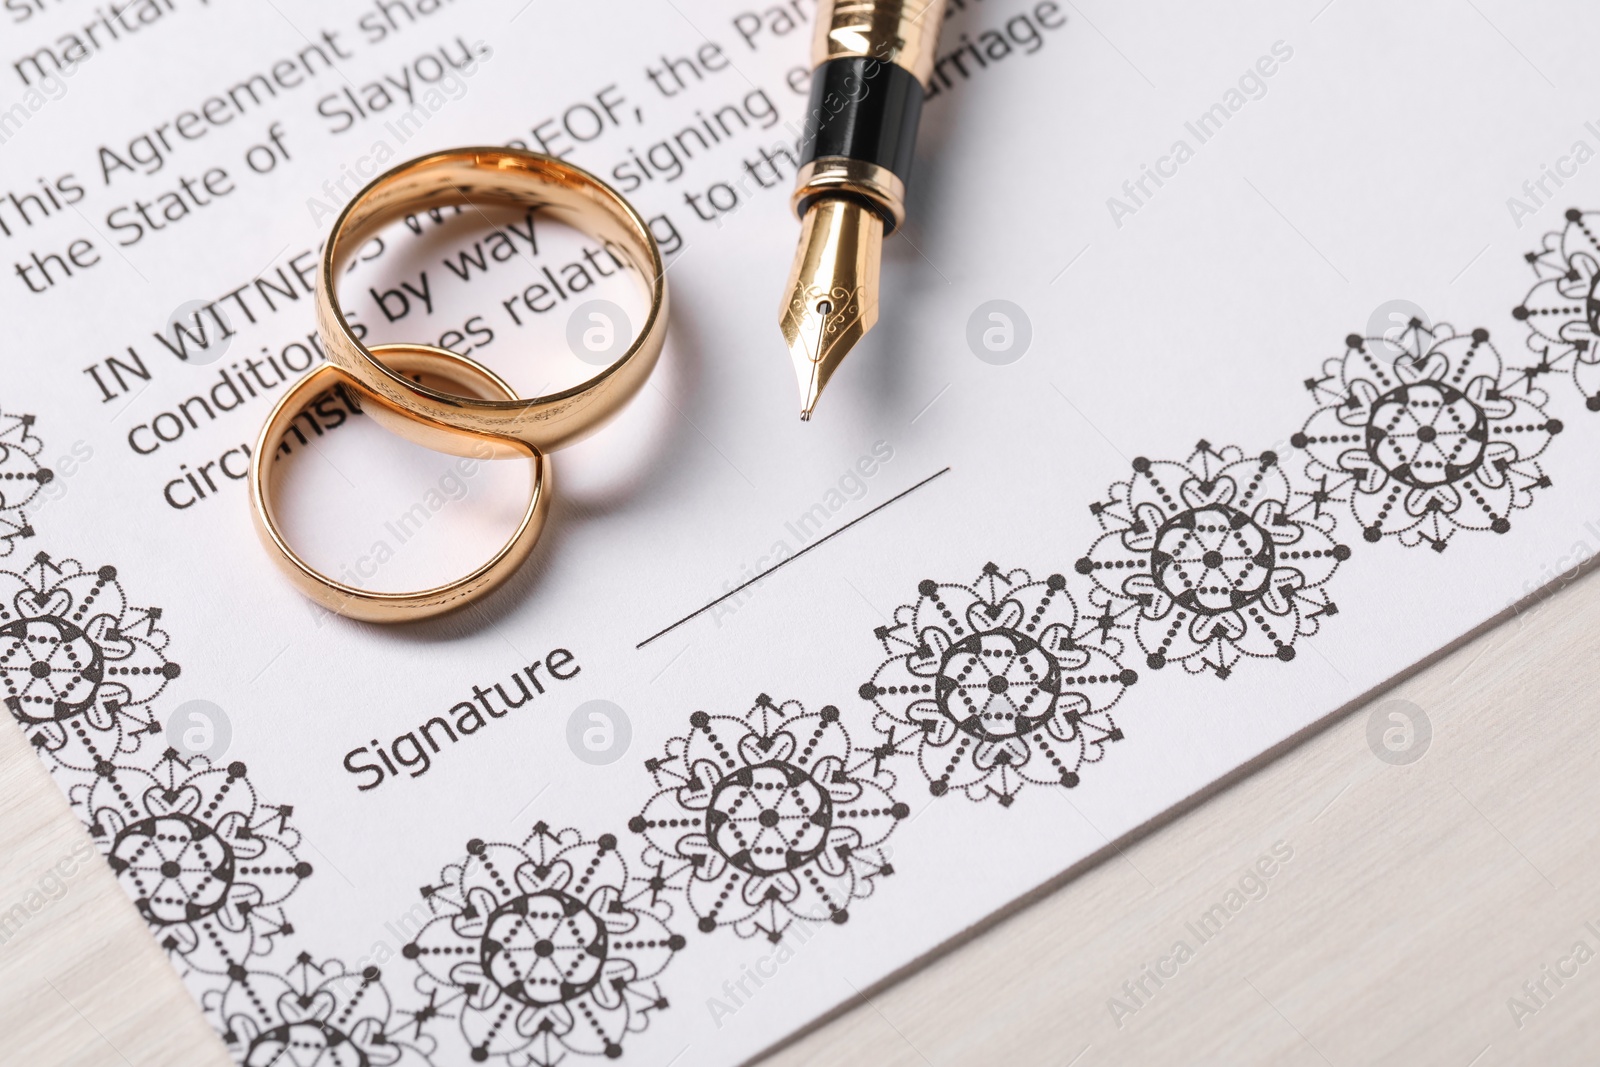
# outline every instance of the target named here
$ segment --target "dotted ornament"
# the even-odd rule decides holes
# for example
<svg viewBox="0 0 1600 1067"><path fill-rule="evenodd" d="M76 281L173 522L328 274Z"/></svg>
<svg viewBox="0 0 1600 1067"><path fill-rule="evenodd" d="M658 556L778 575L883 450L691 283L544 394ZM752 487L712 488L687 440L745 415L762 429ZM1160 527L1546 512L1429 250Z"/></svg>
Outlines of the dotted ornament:
<svg viewBox="0 0 1600 1067"><path fill-rule="evenodd" d="M1243 657L1294 660L1297 640L1317 632L1320 618L1338 613L1323 588L1351 550L1334 539L1335 521L1324 488L1292 480L1275 452L1246 456L1236 447L1217 449L1203 439L1185 462L1134 459L1132 479L1111 486L1107 500L1089 507L1105 531L1074 568L1095 582L1090 598L1099 615L1092 622L1107 636L1120 628L1132 628L1150 670L1181 662L1187 670L1228 678Z"/></svg>
<svg viewBox="0 0 1600 1067"><path fill-rule="evenodd" d="M10 555L18 541L33 537L35 532L25 511L37 500L40 489L54 479L53 471L38 464L44 442L33 433L35 418L31 415L13 415L0 412L0 557Z"/></svg>
<svg viewBox="0 0 1600 1067"><path fill-rule="evenodd" d="M521 846L471 840L464 861L444 868L440 883L421 889L433 916L401 954L422 968L416 987L429 997L429 1010L457 1015L471 1061L552 1067L570 1054L616 1058L628 1033L645 1030L651 1013L669 1007L655 980L685 943L665 925L672 909L648 882L631 878L611 833L590 841L571 828L554 833L541 821Z"/></svg>
<svg viewBox="0 0 1600 1067"><path fill-rule="evenodd" d="M150 706L181 670L164 656L169 636L157 626L161 610L130 607L114 566L93 569L40 552L27 565L0 573L0 680L10 712L51 768L109 866L240 1062L247 1065L293 1063L302 1067L423 1067L433 1043L420 1032L433 1006L415 1013L402 1036L375 967L351 976L336 961L318 967L302 952L283 974L270 973L295 931L282 908L313 869L295 854L301 836L289 823L292 807L261 803L241 761L215 766L202 754L187 758L140 742L163 731Z"/></svg>
<svg viewBox="0 0 1600 1067"><path fill-rule="evenodd" d="M164 656L169 636L157 627L161 609L131 607L112 565L89 571L75 560L56 560L41 551L22 571L0 571L0 683L6 706L39 751L58 766L90 772L139 746L143 735L160 733L148 706L181 670Z"/></svg>
<svg viewBox="0 0 1600 1067"><path fill-rule="evenodd" d="M1076 787L1084 764L1099 761L1107 744L1124 737L1108 712L1139 675L1120 665L1121 642L1080 619L1063 574L1035 582L1024 569L1003 572L991 562L971 586L922 580L917 602L896 609L894 623L875 632L888 658L858 693L877 707L876 725L891 751L915 753L934 797L957 788L976 801L995 796L1008 807L1026 782Z"/></svg>
<svg viewBox="0 0 1600 1067"><path fill-rule="evenodd" d="M432 1063L433 1039L423 1034L423 1024L436 1014L430 1007L411 1014L395 1011L376 965L351 974L338 959L316 964L308 953L300 953L282 974L235 967L227 988L207 995L204 1005L237 1062L246 1067L418 1067Z"/></svg>
<svg viewBox="0 0 1600 1067"><path fill-rule="evenodd" d="M1540 280L1512 311L1513 317L1528 326L1527 345L1536 357L1531 365L1516 370L1530 386L1539 378L1554 373L1569 373L1591 412L1600 412L1600 212L1567 211L1565 228L1545 235L1542 249L1527 253L1525 259Z"/></svg>
<svg viewBox="0 0 1600 1067"><path fill-rule="evenodd" d="M1409 546L1424 545L1442 553L1459 530L1509 532L1512 512L1531 505L1534 490L1548 488L1551 482L1535 461L1563 424L1544 414L1545 394L1534 388L1531 374L1505 368L1485 329L1457 335L1449 325L1425 326L1415 319L1396 340L1347 337L1345 354L1326 363L1323 376L1304 383L1322 405L1291 442L1309 458L1306 474L1328 498L1350 506L1366 542L1392 537ZM1397 346L1402 353L1391 362L1383 357Z"/></svg>
<svg viewBox="0 0 1600 1067"><path fill-rule="evenodd" d="M312 865L294 855L301 836L288 822L292 807L261 805L240 761L215 768L203 755L184 760L170 747L151 771L102 762L82 798L91 833L127 893L179 970L223 975L254 957L268 954L279 936L294 932L280 907L312 872Z"/></svg>
<svg viewBox="0 0 1600 1067"><path fill-rule="evenodd" d="M835 706L808 714L798 702L775 703L763 693L742 717L693 713L688 735L668 741L665 757L645 761L659 790L628 826L647 841L643 858L653 888L684 893L703 933L730 926L740 937L762 936L775 943L795 921L846 923L851 902L871 895L876 879L894 874L881 845L911 810L893 798L894 777L881 763L890 750L856 751Z"/></svg>

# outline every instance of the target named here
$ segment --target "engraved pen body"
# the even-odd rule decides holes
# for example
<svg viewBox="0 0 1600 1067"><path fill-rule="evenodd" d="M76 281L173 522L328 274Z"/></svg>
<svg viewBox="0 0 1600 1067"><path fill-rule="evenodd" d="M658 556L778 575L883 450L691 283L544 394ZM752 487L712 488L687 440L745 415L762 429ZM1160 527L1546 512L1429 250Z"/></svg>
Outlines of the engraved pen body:
<svg viewBox="0 0 1600 1067"><path fill-rule="evenodd" d="M944 0L821 0L813 45L814 73L793 203L803 229L779 320L801 390L801 417L808 419L825 384L850 349L876 323L882 240L905 219L905 193L924 94L932 73Z"/></svg>

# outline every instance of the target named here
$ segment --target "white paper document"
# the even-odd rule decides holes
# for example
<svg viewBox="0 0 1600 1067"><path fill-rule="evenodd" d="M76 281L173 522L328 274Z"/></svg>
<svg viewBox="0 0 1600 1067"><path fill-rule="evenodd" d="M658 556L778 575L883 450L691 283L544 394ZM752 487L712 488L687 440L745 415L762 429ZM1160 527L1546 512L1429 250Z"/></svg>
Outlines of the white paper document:
<svg viewBox="0 0 1600 1067"><path fill-rule="evenodd" d="M5 0L0 75L0 671L8 707L227 1046L245 1064L742 1064L1259 757L1573 571L1600 545L1600 112L1591 57L1600 14L1581 5L1305 3L1197 5L954 0L924 112L906 226L885 245L882 317L803 424L777 316L798 228L789 206L809 85L810 2L374 0L370 3ZM649 222L666 259L673 311L662 365L615 423L551 459L550 519L529 564L492 597L438 621L390 628L321 611L290 587L256 542L244 482L259 427L288 384L322 361L312 282L329 223L368 179L411 156L472 143L560 154L616 186ZM369 341L430 342L483 361L529 396L581 382L625 347L647 309L637 266L538 214L462 208L407 217L359 251L340 298ZM287 535L326 573L372 590L419 588L470 570L514 530L531 484L525 463L444 456L397 440L337 393L297 417L277 459ZM1404 760L1427 721L1385 724L1374 750ZM0 913L5 937L23 936L42 898Z"/></svg>

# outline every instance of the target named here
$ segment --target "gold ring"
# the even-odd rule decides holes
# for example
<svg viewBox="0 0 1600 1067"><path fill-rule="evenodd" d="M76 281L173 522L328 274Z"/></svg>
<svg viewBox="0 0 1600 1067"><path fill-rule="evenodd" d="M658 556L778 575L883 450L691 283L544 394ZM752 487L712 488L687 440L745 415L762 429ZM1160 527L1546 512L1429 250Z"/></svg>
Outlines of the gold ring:
<svg viewBox="0 0 1600 1067"><path fill-rule="evenodd" d="M372 393L417 417L397 427L402 434L425 444L419 433L430 427L519 441L547 453L585 437L618 413L643 385L658 359L665 341L668 301L660 250L648 224L620 194L588 172L547 155L505 148L477 147L439 152L404 163L377 177L355 196L336 219L326 244L317 280L318 328L329 359ZM547 210L551 216L597 239L642 274L649 284L651 309L637 337L618 359L578 386L536 398L482 399L444 392L415 383L374 355L354 334L337 300L336 280L355 252L384 226L408 214L464 203L505 205Z"/></svg>
<svg viewBox="0 0 1600 1067"><path fill-rule="evenodd" d="M538 539L549 505L550 468L548 459L531 445L478 437L491 451L464 452L462 443L474 435L418 423L416 414L355 382L339 367L323 364L293 384L275 406L257 438L249 470L249 487L255 528L269 554L300 592L333 612L372 623L419 620L458 608L497 587L524 562ZM533 490L516 532L492 558L456 581L418 592L396 593L370 591L338 581L315 569L290 546L280 531L273 501L269 462L281 454L284 436L305 407L319 394L338 386L353 386L363 412L388 429L420 428L419 441L449 445L448 451L460 455L517 455L534 460ZM390 344L373 347L397 373L430 376L467 391L516 398L515 390L491 371L463 355L426 345Z"/></svg>

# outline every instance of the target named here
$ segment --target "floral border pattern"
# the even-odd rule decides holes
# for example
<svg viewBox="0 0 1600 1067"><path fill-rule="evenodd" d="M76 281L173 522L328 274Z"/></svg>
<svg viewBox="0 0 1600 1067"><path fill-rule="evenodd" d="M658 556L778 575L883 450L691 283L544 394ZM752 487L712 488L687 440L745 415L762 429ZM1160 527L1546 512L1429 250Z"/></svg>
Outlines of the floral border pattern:
<svg viewBox="0 0 1600 1067"><path fill-rule="evenodd" d="M54 471L38 463L44 442L32 432L36 420L32 414L16 415L0 412L0 557L10 555L19 540L33 537L35 532L26 511L36 498L42 487L54 479Z"/></svg>
<svg viewBox="0 0 1600 1067"><path fill-rule="evenodd" d="M878 753L854 748L839 708L830 705L810 714L796 701L777 703L763 693L741 717L693 712L687 734L668 741L664 756L645 762L658 790L628 827L646 841L642 862L661 892L670 891L686 898L703 934L730 927L741 937L761 936L776 944L795 922L845 924L851 902L870 896L877 880L895 873L882 845L911 810L893 796L895 780Z"/></svg>
<svg viewBox="0 0 1600 1067"><path fill-rule="evenodd" d="M521 845L470 840L463 861L445 867L438 883L421 891L434 916L401 952L421 968L416 984L435 1011L454 1012L473 1061L552 1067L571 1054L617 1058L627 1035L645 1030L651 1015L670 1006L655 980L686 942L666 925L672 910L647 883L631 875L612 833L589 841L576 828L553 831L541 821Z"/></svg>
<svg viewBox="0 0 1600 1067"><path fill-rule="evenodd" d="M1108 501L1090 506L1105 532L1076 564L1076 572L1094 580L1089 600L1099 611L1103 630L1132 629L1152 671L1179 662L1188 670L1228 678L1244 657L1294 660L1299 640L1316 634L1322 618L1339 610L1324 589L1351 550L1335 538L1335 521L1323 490L1293 478L1274 451L1247 456L1237 447L1216 448L1203 439L1184 462L1135 458L1132 477L1111 487Z"/></svg>
<svg viewBox="0 0 1600 1067"><path fill-rule="evenodd" d="M1328 498L1349 506L1369 543L1392 537L1409 546L1426 545L1441 553L1460 531L1509 532L1512 512L1530 506L1534 492L1551 485L1536 459L1564 425L1543 412L1548 399L1528 375L1507 369L1484 328L1458 335L1449 325L1426 326L1415 320L1397 339L1383 343L1351 334L1345 354L1327 362L1322 377L1306 383L1322 405L1290 442L1309 456L1307 475ZM1399 349L1391 363L1382 354Z"/></svg>
<svg viewBox="0 0 1600 1067"><path fill-rule="evenodd" d="M895 869L889 838L912 810L897 794L896 766L914 757L933 800L957 793L1011 807L1027 786L1076 788L1125 731L1110 713L1140 676L1128 660L1136 644L1146 671L1174 665L1225 680L1249 661L1290 662L1339 610L1330 590L1355 549L1387 543L1443 551L1458 538L1510 534L1515 514L1552 486L1539 461L1562 428L1543 380L1569 373L1587 410L1600 411L1600 212L1576 211L1526 259L1538 279L1511 315L1527 325L1532 366L1508 366L1482 327L1465 333L1415 320L1395 340L1349 335L1343 352L1305 382L1317 405L1284 454L1199 443L1184 460L1142 458L1090 508L1102 531L1070 568L1049 574L987 564L970 584L925 579L874 636L883 659L859 691L878 736L862 745L851 736L864 714L759 697L740 715L693 712L686 731L643 765L655 788L623 838L537 824L520 845L475 840L422 891L427 913L400 954L413 970L414 1006L400 1008L377 965L355 968L305 952L290 915L312 870L289 805L266 802L243 761L220 764L159 745L162 694L179 673L160 608L137 606L115 565L91 566L43 551L0 570L0 680L8 710L53 773L121 884L240 1062L419 1067L441 1056L436 1030L452 1022L471 1061L552 1067L571 1056L620 1057L669 1003L660 979L687 941L676 925L772 941L844 923ZM32 415L0 414L0 558L36 534L27 513L51 479Z"/></svg>
<svg viewBox="0 0 1600 1067"><path fill-rule="evenodd" d="M1529 383L1544 375L1566 372L1571 376L1589 411L1600 412L1600 212L1585 212L1575 208L1567 210L1565 228L1545 235L1541 248L1527 253L1525 259L1539 279L1520 304L1511 310L1513 317L1528 327L1527 346L1539 359L1522 373Z"/></svg>
<svg viewBox="0 0 1600 1067"><path fill-rule="evenodd" d="M977 801L995 795L1007 807L1025 783L1076 787L1084 764L1099 762L1107 745L1124 737L1109 712L1139 675L1120 664L1121 642L1095 620L1082 621L1062 573L1036 581L1024 569L1005 572L990 562L971 586L922 580L917 602L896 609L893 625L875 631L888 657L858 693L878 709L876 725L894 751L913 750L934 797L958 788Z"/></svg>
<svg viewBox="0 0 1600 1067"><path fill-rule="evenodd" d="M90 567L39 551L27 565L0 573L0 679L9 713L50 769L118 881L240 1064L279 1063L286 1055L303 1067L341 1067L352 1062L399 1067L430 1065L435 1040L422 1027L432 1016L426 1006L402 1020L376 966L351 975L336 958L319 963L295 946L297 932L284 907L314 870L297 852L301 836L292 823L293 806L264 802L241 761L215 767L204 755L185 756L150 740L164 732L155 704L180 667L168 657L161 609L134 606L114 565Z"/></svg>

